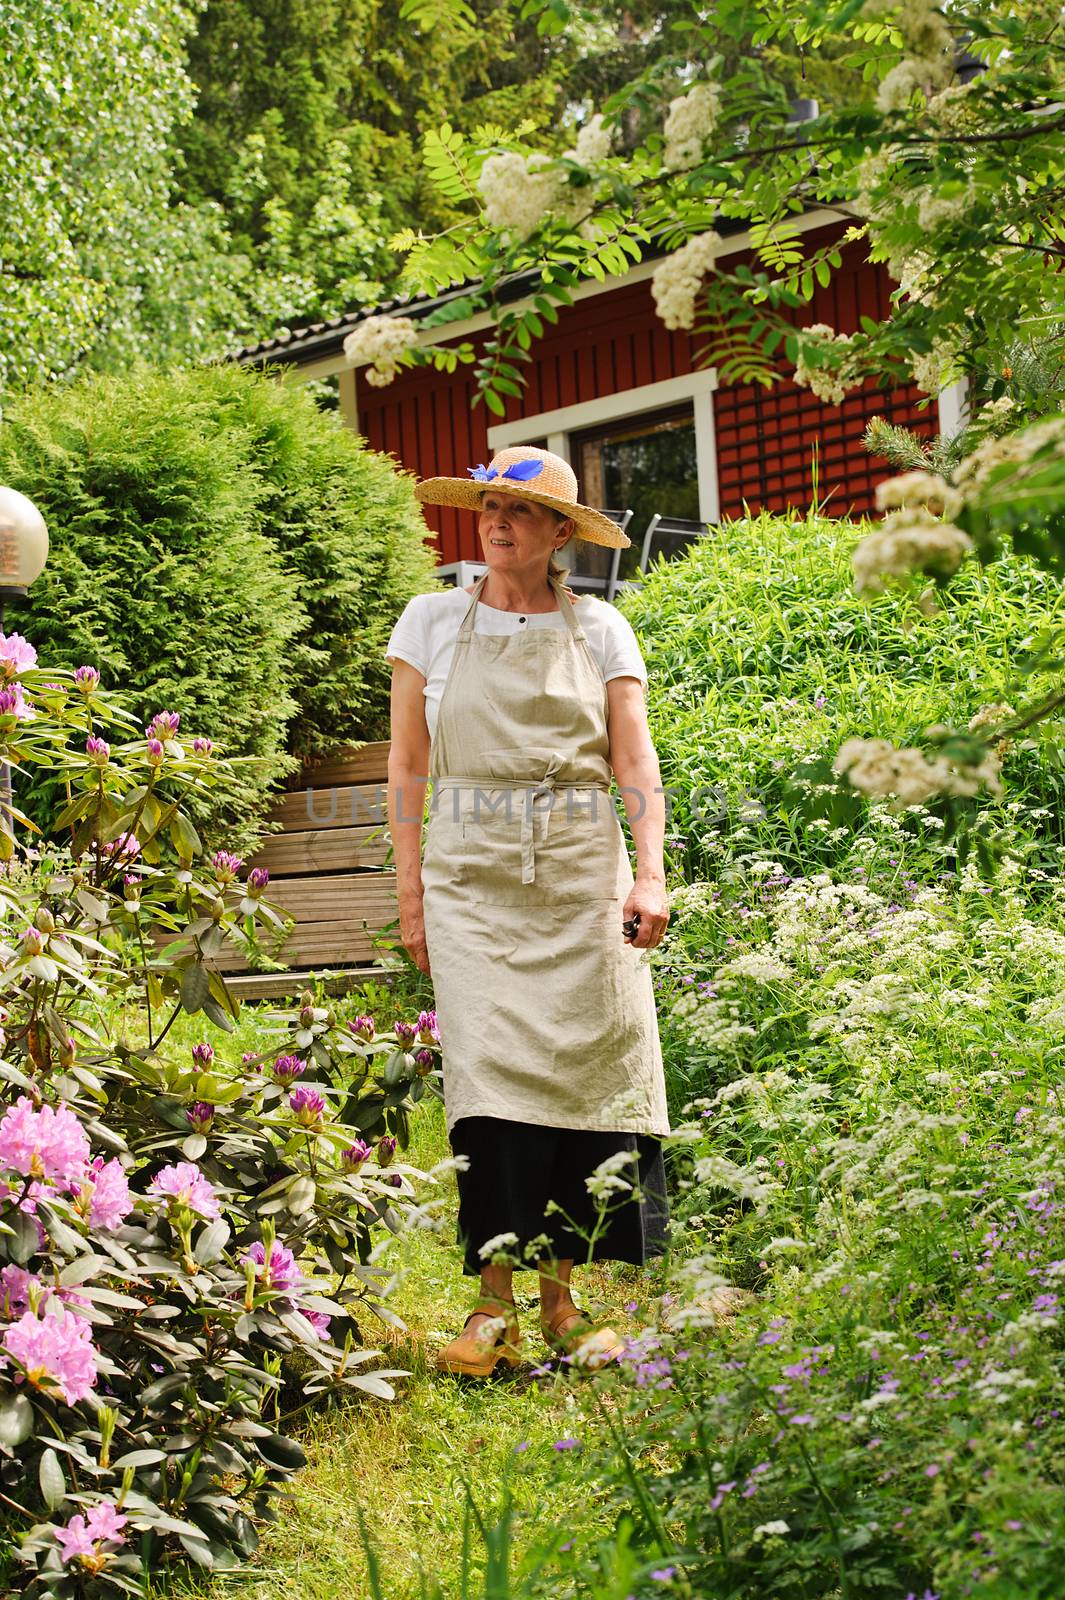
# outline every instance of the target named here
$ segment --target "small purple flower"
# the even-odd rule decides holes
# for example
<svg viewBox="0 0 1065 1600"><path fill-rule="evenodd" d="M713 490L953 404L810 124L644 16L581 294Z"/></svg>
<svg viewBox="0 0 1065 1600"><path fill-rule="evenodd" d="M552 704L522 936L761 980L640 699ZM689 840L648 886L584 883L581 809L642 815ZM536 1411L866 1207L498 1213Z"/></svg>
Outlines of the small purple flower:
<svg viewBox="0 0 1065 1600"><path fill-rule="evenodd" d="M402 1188L403 1182L402 1176L397 1173L387 1175L384 1181L395 1188Z"/></svg>
<svg viewBox="0 0 1065 1600"><path fill-rule="evenodd" d="M86 740L85 747L86 753L96 765L102 767L107 765L110 755L110 747L106 740L90 734Z"/></svg>
<svg viewBox="0 0 1065 1600"><path fill-rule="evenodd" d="M207 1133L211 1129L216 1113L215 1107L209 1103L201 1101L193 1104L186 1112L186 1118L193 1131L200 1133Z"/></svg>
<svg viewBox="0 0 1065 1600"><path fill-rule="evenodd" d="M260 895L267 887L269 880L269 870L262 867L254 867L249 871L246 883L247 892L254 897Z"/></svg>
<svg viewBox="0 0 1065 1600"><path fill-rule="evenodd" d="M375 1032L375 1020L372 1016L360 1015L352 1019L348 1024L349 1029L358 1037L368 1042L374 1038Z"/></svg>
<svg viewBox="0 0 1065 1600"><path fill-rule="evenodd" d="M306 1063L296 1055L280 1055L272 1067L272 1076L277 1083L283 1086L290 1085L303 1075L306 1070Z"/></svg>
<svg viewBox="0 0 1065 1600"><path fill-rule="evenodd" d="M394 1031L396 1038L400 1045L405 1047L413 1042L418 1031L417 1024L397 1020L394 1025Z"/></svg>
<svg viewBox="0 0 1065 1600"><path fill-rule="evenodd" d="M87 696L93 693L99 685L100 679L100 673L94 666L82 665L74 670L73 677L74 682L81 693Z"/></svg>
<svg viewBox="0 0 1065 1600"><path fill-rule="evenodd" d="M152 719L147 728L148 737L163 741L175 738L177 734L180 722L180 714L175 712L159 712Z"/></svg>
<svg viewBox="0 0 1065 1600"><path fill-rule="evenodd" d="M196 736L192 742L192 748L194 752L199 755L209 755L213 749L213 741L209 738Z"/></svg>
<svg viewBox="0 0 1065 1600"><path fill-rule="evenodd" d="M372 1147L361 1139L341 1152L341 1168L347 1172L357 1172L372 1154Z"/></svg>
<svg viewBox="0 0 1065 1600"><path fill-rule="evenodd" d="M652 1580L659 1582L670 1582L675 1575L677 1569L674 1567L666 1567L652 1570L650 1574Z"/></svg>
<svg viewBox="0 0 1065 1600"><path fill-rule="evenodd" d="M377 1160L380 1167L387 1167L394 1158L397 1148L397 1139L393 1136L386 1135L379 1140L376 1147Z"/></svg>
<svg viewBox="0 0 1065 1600"><path fill-rule="evenodd" d="M258 1053L254 1051L244 1051L242 1054L242 1064L246 1065L251 1062L255 1061Z"/></svg>
<svg viewBox="0 0 1065 1600"><path fill-rule="evenodd" d="M205 1069L210 1068L214 1060L215 1052L209 1042L199 1042L193 1046L191 1052L194 1063L198 1066Z"/></svg>
<svg viewBox="0 0 1065 1600"><path fill-rule="evenodd" d="M554 1448L556 1452L563 1452L579 1448L580 1444L578 1439L568 1436L554 1442Z"/></svg>
<svg viewBox="0 0 1065 1600"><path fill-rule="evenodd" d="M325 1107L325 1101L322 1095L310 1085L299 1085L289 1097L289 1106L300 1125L309 1128L318 1126L321 1122Z"/></svg>
<svg viewBox="0 0 1065 1600"><path fill-rule="evenodd" d="M244 860L235 854L224 850L218 850L213 854L211 864L217 881L224 886L234 880Z"/></svg>
<svg viewBox="0 0 1065 1600"><path fill-rule="evenodd" d="M416 1051L414 1058L416 1065L418 1076L427 1076L435 1069L436 1059L432 1051L426 1047Z"/></svg>

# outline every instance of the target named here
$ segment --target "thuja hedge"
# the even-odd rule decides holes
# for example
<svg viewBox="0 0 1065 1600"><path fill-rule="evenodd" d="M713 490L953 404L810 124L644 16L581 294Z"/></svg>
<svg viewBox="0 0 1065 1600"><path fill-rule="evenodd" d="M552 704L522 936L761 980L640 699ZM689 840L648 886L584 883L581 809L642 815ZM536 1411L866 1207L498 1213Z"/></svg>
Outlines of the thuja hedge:
<svg viewBox="0 0 1065 1600"><path fill-rule="evenodd" d="M918 743L929 724L965 726L983 705L1030 692L1010 686L1028 641L1062 619L1065 599L1034 564L1009 555L985 567L969 566L930 604L915 591L866 601L854 594L849 556L865 530L861 524L816 516L766 514L723 525L682 559L653 567L642 589L625 592L620 603L640 638L650 676L649 714L665 782L673 796L669 837L673 860L687 878L711 877L752 849L793 872L862 862L870 832L881 832L880 817L855 796L830 823L812 784L800 781L803 770L817 758L830 758L849 736L882 737L901 745ZM1004 759L1005 802L978 797L971 805L1049 870L1060 871L1065 791L1060 760L1050 744L1018 741ZM941 869L941 825L914 812L901 820L900 851L914 870Z"/></svg>
<svg viewBox="0 0 1065 1600"><path fill-rule="evenodd" d="M388 676L382 656L390 625L411 595L432 585L432 557L409 481L300 391L243 368L220 367L167 373L145 369L25 394L13 401L0 428L0 478L37 502L48 521L52 551L18 627L51 663L70 668L91 660L133 714L146 718L160 703L199 720L229 757L257 757L233 769L223 806L227 832L243 845L272 785L302 757L344 744L387 736ZM22 797L33 814L46 814L52 798L46 782Z"/></svg>

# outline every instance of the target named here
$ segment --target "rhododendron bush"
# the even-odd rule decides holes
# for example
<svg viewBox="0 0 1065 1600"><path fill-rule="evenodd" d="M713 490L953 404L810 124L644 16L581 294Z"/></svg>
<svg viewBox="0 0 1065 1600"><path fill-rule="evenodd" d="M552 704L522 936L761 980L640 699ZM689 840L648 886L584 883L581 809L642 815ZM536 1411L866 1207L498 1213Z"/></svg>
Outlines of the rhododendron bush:
<svg viewBox="0 0 1065 1600"><path fill-rule="evenodd" d="M186 813L187 796L226 785L232 767L203 733L189 737L176 715L162 711L142 730L102 688L95 669L45 673L23 639L0 636L0 741L14 771L16 804L1 835L0 936L3 1006L0 1064L0 1497L29 1595L142 1592L144 1572L169 1551L205 1566L232 1567L255 1548L254 1523L304 1456L286 1430L286 1415L343 1390L388 1400L395 1375L366 1341L370 1322L399 1323L384 1301L390 1277L376 1256L374 1231L398 1231L415 1208L414 1170L395 1158L407 1140L408 1114L435 1071L438 1036L432 1012L381 1031L368 1015L347 1024L305 992L294 1009L264 1016L259 1049L227 1062L223 1043L240 1010L210 961L279 915L266 899L267 877L224 849L209 852ZM19 782L32 766L58 774L67 798L49 837L32 831L16 807ZM202 1022L202 1039L178 1048L173 1024L184 1015Z"/></svg>

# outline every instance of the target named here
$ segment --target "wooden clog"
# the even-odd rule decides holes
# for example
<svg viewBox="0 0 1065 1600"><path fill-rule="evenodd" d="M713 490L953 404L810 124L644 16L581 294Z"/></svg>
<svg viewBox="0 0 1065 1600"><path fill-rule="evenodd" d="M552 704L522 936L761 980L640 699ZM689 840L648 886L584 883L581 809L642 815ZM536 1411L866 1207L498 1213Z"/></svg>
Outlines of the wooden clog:
<svg viewBox="0 0 1065 1600"><path fill-rule="evenodd" d="M488 1378L500 1362L512 1368L522 1363L521 1334L515 1308L511 1302L482 1298L467 1317L462 1333L439 1352L436 1358L437 1370L455 1375ZM480 1312L493 1320L467 1332L470 1321Z"/></svg>
<svg viewBox="0 0 1065 1600"><path fill-rule="evenodd" d="M549 1320L541 1313L540 1326L545 1342L554 1353L568 1356L574 1365L584 1368L595 1369L620 1358L626 1346L615 1330L609 1327L596 1328L580 1311L573 1308L562 1308Z"/></svg>

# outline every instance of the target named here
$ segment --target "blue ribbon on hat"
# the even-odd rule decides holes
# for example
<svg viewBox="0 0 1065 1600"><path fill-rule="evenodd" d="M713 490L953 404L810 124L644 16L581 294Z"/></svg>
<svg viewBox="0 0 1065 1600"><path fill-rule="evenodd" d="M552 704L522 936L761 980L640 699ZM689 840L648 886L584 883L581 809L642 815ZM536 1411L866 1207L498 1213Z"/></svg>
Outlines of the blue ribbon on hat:
<svg viewBox="0 0 1065 1600"><path fill-rule="evenodd" d="M543 468L543 462L534 458L529 458L512 464L501 471L494 467L487 467L482 464L467 469L468 474L476 481L485 482L506 478L519 482L524 482L541 475Z"/></svg>

